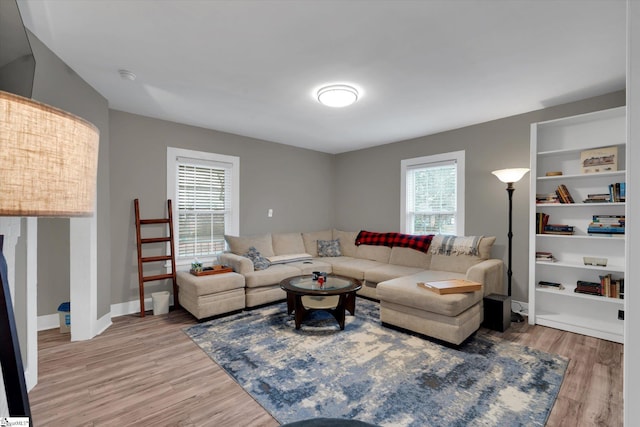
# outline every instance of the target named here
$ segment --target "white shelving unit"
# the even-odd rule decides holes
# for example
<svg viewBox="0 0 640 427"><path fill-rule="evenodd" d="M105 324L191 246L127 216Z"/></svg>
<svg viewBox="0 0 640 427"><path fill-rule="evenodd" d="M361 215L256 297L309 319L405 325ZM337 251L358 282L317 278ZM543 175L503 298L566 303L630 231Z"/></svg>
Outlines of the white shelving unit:
<svg viewBox="0 0 640 427"><path fill-rule="evenodd" d="M586 232L593 215L625 215L625 203L581 203L590 193L607 193L609 184L626 181L626 162L625 155L626 133L626 107L612 109L544 122L531 124L531 186L529 253L529 322L622 343L623 339L624 321L619 319L619 312L624 310L626 300L583 294L574 292L578 280L599 282L599 276L610 273L613 278L625 278L625 236L591 236ZM618 146L618 171L583 174L580 159L581 151L610 146ZM541 212L549 215L549 223L574 225L575 235L536 234L536 214ZM565 184L576 203L570 204L536 204L535 197L537 193L552 193L561 184ZM583 265L583 255L607 259L607 267ZM556 262L536 261L535 251L552 252ZM537 285L541 281L561 283L565 289L542 288ZM561 176L545 176L550 171L562 171Z"/></svg>

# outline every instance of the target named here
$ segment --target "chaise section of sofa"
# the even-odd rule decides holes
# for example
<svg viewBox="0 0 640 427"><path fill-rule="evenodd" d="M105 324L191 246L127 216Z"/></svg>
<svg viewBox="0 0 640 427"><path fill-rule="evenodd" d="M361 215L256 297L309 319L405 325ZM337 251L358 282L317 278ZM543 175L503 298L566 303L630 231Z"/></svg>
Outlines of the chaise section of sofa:
<svg viewBox="0 0 640 427"><path fill-rule="evenodd" d="M479 328L483 318L483 297L492 293L503 294L503 276L504 268L502 260L489 258L495 237L484 237L478 241L478 254L449 254L431 253L430 268L416 273L379 282L377 286L377 296L380 301L380 318L382 323L402 328L457 345L461 343ZM483 284L482 291L445 295L440 295L417 286L418 282L440 281L450 279L466 279Z"/></svg>

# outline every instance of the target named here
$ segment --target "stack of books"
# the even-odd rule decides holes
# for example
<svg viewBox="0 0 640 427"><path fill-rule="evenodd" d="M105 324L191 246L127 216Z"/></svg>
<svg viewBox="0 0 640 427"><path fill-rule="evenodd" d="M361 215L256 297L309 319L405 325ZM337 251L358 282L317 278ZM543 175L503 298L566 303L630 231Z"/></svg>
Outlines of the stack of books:
<svg viewBox="0 0 640 427"><path fill-rule="evenodd" d="M578 293L601 296L619 299L624 299L624 279L613 279L611 274L607 274L605 275L599 276L601 282L591 282L579 280L577 281L577 285L574 291Z"/></svg>
<svg viewBox="0 0 640 427"><path fill-rule="evenodd" d="M560 201L557 194L555 192L553 193L540 193L536 194L536 203L539 204L560 203Z"/></svg>
<svg viewBox="0 0 640 427"><path fill-rule="evenodd" d="M557 196L560 201L560 203L574 203L574 200L571 195L567 188L564 184L560 184L562 185L559 185L556 191Z"/></svg>
<svg viewBox="0 0 640 427"><path fill-rule="evenodd" d="M609 193L597 193L593 194L588 194L586 199L583 200L584 203L607 203L611 201Z"/></svg>
<svg viewBox="0 0 640 427"><path fill-rule="evenodd" d="M542 261L553 262L556 260L551 252L545 252L537 251L536 254L536 261Z"/></svg>
<svg viewBox="0 0 640 427"><path fill-rule="evenodd" d="M601 236L606 235L611 236L615 235L620 236L625 234L625 215L593 215L592 220L588 227L587 231L589 235L596 235Z"/></svg>
<svg viewBox="0 0 640 427"><path fill-rule="evenodd" d="M543 234L547 234L568 235L574 235L574 226L563 224L548 224L544 226Z"/></svg>

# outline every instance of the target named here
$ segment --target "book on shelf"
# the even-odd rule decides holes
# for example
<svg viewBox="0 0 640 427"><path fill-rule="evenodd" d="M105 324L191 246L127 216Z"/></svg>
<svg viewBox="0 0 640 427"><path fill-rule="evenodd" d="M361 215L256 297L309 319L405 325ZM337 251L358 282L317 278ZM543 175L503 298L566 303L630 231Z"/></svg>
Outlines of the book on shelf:
<svg viewBox="0 0 640 427"><path fill-rule="evenodd" d="M610 197L610 193L594 193L592 194L588 194L586 199L583 200L583 203L607 203L611 201Z"/></svg>
<svg viewBox="0 0 640 427"><path fill-rule="evenodd" d="M615 183L609 185L609 197L611 202L626 202L626 182L619 182Z"/></svg>
<svg viewBox="0 0 640 427"><path fill-rule="evenodd" d="M538 283L538 287L541 288L548 288L553 289L564 290L565 288L562 284L554 282L543 281L539 281Z"/></svg>
<svg viewBox="0 0 640 427"><path fill-rule="evenodd" d="M544 229L547 224L549 219L549 215L541 212L537 212L539 213L536 213L536 233L541 235L544 231Z"/></svg>
<svg viewBox="0 0 640 427"><path fill-rule="evenodd" d="M544 226L543 234L548 234L569 235L574 235L574 226L563 224L548 224Z"/></svg>
<svg viewBox="0 0 640 427"><path fill-rule="evenodd" d="M569 191L565 185L561 183L556 190L556 193L560 201L560 203L570 204L571 203L575 203Z"/></svg>
<svg viewBox="0 0 640 427"><path fill-rule="evenodd" d="M582 173L596 173L617 171L618 159L618 150L617 146L611 146L581 151L580 160L582 169Z"/></svg>
<svg viewBox="0 0 640 427"><path fill-rule="evenodd" d="M537 251L536 254L536 261L543 261L552 262L557 261L551 252Z"/></svg>

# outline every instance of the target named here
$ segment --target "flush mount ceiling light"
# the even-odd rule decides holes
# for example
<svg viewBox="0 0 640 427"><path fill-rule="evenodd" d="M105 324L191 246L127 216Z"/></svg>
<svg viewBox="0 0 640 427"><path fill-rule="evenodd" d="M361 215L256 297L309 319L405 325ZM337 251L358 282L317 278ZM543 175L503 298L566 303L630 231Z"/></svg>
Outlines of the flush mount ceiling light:
<svg viewBox="0 0 640 427"><path fill-rule="evenodd" d="M329 85L318 90L317 94L317 98L320 103L326 106L337 108L345 107L350 105L357 101L359 93L356 89L347 85Z"/></svg>

